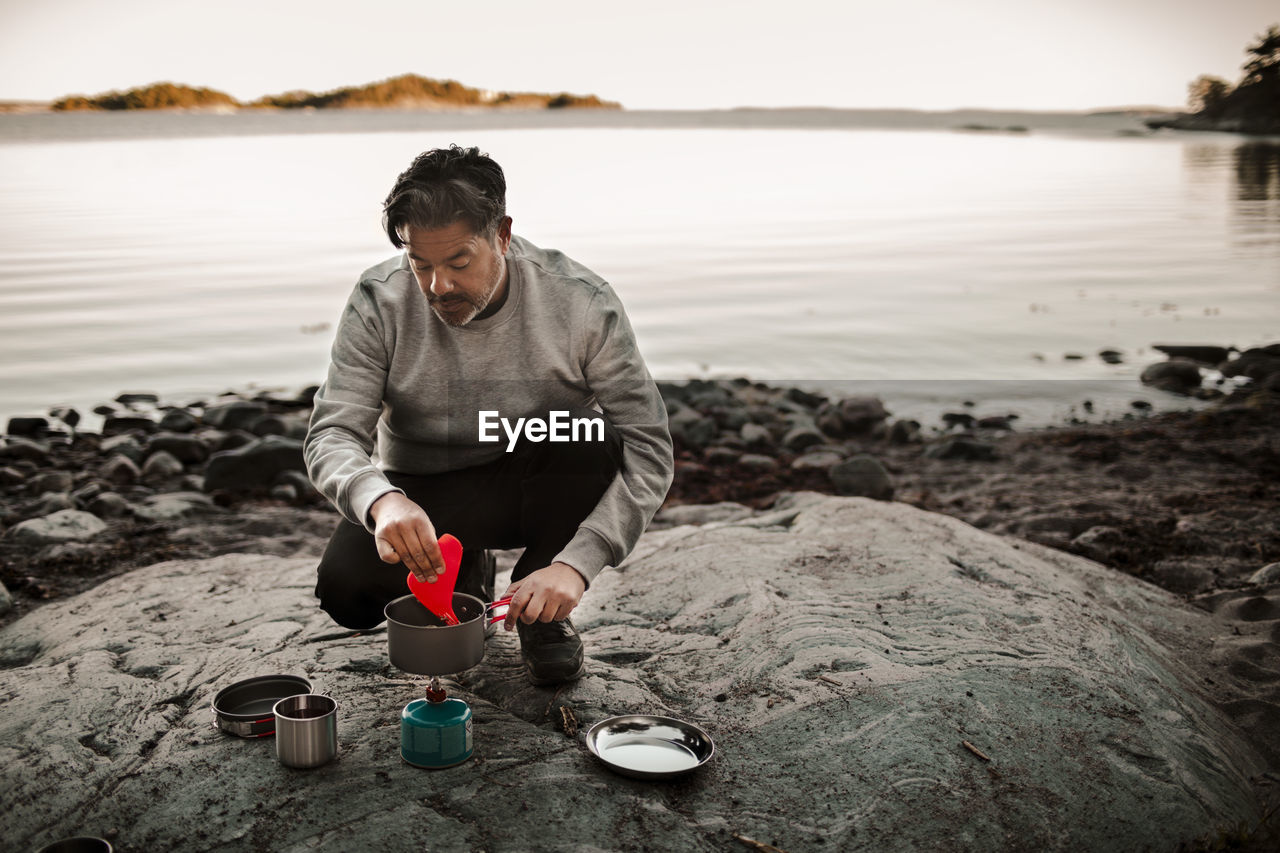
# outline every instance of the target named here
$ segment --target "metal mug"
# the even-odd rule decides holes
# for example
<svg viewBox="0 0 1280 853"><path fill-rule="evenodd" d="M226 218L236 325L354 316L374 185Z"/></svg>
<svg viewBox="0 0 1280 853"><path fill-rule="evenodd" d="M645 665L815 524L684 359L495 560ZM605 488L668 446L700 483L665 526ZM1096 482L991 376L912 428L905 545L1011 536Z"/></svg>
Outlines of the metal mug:
<svg viewBox="0 0 1280 853"><path fill-rule="evenodd" d="M303 769L319 767L337 756L336 703L330 696L315 694L301 694L282 699L273 706L276 728L276 749L278 760L288 767Z"/></svg>

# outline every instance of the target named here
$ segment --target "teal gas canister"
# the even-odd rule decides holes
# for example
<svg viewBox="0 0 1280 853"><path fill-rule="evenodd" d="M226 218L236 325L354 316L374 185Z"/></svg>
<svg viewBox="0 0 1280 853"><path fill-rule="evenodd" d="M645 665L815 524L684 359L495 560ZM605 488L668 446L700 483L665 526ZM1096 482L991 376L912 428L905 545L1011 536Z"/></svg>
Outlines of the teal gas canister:
<svg viewBox="0 0 1280 853"><path fill-rule="evenodd" d="M427 698L413 700L403 708L401 720L401 755L406 762L415 766L431 769L441 769L459 764L470 758L473 752L472 728L473 724L471 708L459 699L447 698L443 689L435 690L428 689Z"/></svg>

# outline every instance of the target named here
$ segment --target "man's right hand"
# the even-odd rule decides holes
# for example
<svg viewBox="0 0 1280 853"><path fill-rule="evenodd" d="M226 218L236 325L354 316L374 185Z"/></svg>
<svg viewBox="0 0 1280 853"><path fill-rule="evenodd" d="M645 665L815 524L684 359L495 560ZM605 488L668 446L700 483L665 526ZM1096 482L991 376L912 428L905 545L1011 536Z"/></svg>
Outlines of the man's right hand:
<svg viewBox="0 0 1280 853"><path fill-rule="evenodd" d="M419 581L434 583L438 575L444 573L444 564L433 525L421 507L400 492L390 492L378 498L369 509L375 524L374 536L379 558L388 563L403 562Z"/></svg>

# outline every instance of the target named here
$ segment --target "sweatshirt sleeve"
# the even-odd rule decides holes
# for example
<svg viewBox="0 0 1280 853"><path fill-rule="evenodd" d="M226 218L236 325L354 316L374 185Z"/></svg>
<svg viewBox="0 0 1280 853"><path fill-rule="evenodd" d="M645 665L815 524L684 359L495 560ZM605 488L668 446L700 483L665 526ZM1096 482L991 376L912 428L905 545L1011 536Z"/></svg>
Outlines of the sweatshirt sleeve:
<svg viewBox="0 0 1280 853"><path fill-rule="evenodd" d="M607 564L616 566L625 559L664 500L672 482L674 469L673 451L664 402L641 357L628 319L618 298L609 285L602 286L589 302L583 326L585 359L583 367L586 381L607 419L621 435L623 446L623 467L565 548L554 558L575 568L589 584Z"/></svg>
<svg viewBox="0 0 1280 853"><path fill-rule="evenodd" d="M344 310L332 349L331 362L326 379L316 394L308 431L304 444L304 456L309 476L315 486L348 520L373 532L374 526L368 510L378 498L391 491L403 492L392 485L372 461L378 420L381 414L389 364L389 354L378 315L365 283L361 282L355 289Z"/></svg>

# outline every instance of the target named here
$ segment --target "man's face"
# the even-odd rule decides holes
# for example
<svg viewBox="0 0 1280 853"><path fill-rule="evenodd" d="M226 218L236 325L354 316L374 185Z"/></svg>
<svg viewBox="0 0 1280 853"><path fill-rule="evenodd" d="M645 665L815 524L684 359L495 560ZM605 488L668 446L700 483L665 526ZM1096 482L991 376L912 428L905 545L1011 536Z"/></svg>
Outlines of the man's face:
<svg viewBox="0 0 1280 853"><path fill-rule="evenodd" d="M411 269L418 285L436 316L447 325L458 327L466 325L504 294L508 283L505 256L511 237L511 217L504 217L492 239L486 239L464 222L457 222L445 227L430 229L406 226L400 233L409 257Z"/></svg>

